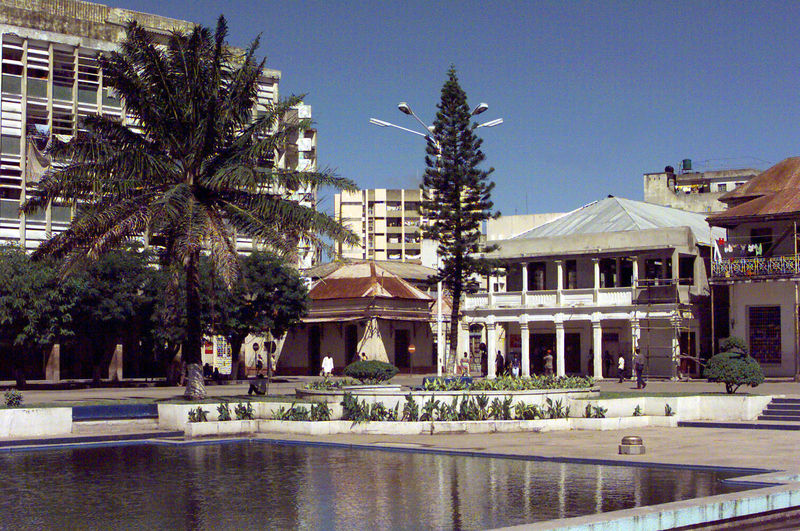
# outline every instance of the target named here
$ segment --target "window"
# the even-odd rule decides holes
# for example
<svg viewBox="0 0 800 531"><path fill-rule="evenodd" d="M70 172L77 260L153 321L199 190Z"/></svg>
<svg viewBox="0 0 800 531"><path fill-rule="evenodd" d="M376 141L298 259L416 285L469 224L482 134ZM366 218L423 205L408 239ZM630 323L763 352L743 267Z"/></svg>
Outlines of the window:
<svg viewBox="0 0 800 531"><path fill-rule="evenodd" d="M528 271L533 273L529 277L529 285L528 289L532 289L534 291L541 291L546 289L546 264L543 262L536 262L528 266L532 269Z"/></svg>
<svg viewBox="0 0 800 531"><path fill-rule="evenodd" d="M565 289L577 289L577 260L566 260L565 263L565 270L566 276Z"/></svg>
<svg viewBox="0 0 800 531"><path fill-rule="evenodd" d="M748 325L750 354L753 358L762 363L781 363L781 331L780 306L766 306L762 307L750 306L748 310Z"/></svg>
<svg viewBox="0 0 800 531"><path fill-rule="evenodd" d="M717 191L722 192L728 191L727 190L727 184L723 183L717 185Z"/></svg>
<svg viewBox="0 0 800 531"><path fill-rule="evenodd" d="M679 274L680 284L685 285L692 285L694 282L694 270L695 256L679 256Z"/></svg>

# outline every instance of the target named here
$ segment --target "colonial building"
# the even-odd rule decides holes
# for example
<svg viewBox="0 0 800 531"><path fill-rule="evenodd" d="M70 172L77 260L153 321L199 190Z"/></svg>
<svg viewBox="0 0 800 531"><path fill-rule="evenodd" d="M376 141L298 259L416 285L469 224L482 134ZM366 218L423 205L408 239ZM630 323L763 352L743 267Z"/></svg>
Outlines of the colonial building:
<svg viewBox="0 0 800 531"><path fill-rule="evenodd" d="M687 360L710 352L707 267L711 252L712 231L701 214L610 196L509 239L496 241L500 248L490 255L505 265L507 291L494 293L491 278L485 292L466 296L459 337L459 352L470 350L474 359L481 360L488 377L495 376L495 360L498 350L506 359L518 357L524 375L543 372L543 356L548 349L553 351L556 374L588 374L598 378L609 375L608 359L615 374L617 357L622 354L629 368L633 349L638 346L647 359L649 375L672 377L681 372L694 372L697 368Z"/></svg>
<svg viewBox="0 0 800 531"><path fill-rule="evenodd" d="M712 264L712 284L714 288L714 304L722 310L714 313L720 317L715 320L714 335L717 340L732 335L744 338L748 343L751 355L760 362L767 376L791 376L798 373L798 284L800 280L800 259L798 255L797 227L800 220L800 157L792 157L778 163L720 199L729 208L707 218L710 224L727 230L727 235L719 240Z"/></svg>
<svg viewBox="0 0 800 531"><path fill-rule="evenodd" d="M303 324L290 331L283 342L278 361L278 372L284 374L318 374L322 356L331 355L338 369L362 357L390 362L404 372L435 372L436 353L431 325L434 298L372 261L362 261L342 265L313 283L309 293L311 301L309 315L303 319Z"/></svg>

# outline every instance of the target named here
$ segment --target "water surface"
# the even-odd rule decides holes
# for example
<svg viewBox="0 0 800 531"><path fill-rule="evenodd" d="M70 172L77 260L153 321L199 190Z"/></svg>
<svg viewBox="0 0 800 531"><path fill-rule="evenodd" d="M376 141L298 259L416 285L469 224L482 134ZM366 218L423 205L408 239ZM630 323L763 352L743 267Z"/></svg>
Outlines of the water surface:
<svg viewBox="0 0 800 531"><path fill-rule="evenodd" d="M0 454L0 528L7 529L387 529L484 529L616 510L742 490L742 486L729 486L718 480L738 475L730 471L589 465L406 452L379 451L299 445L277 445L257 441L240 443L175 446L146 444Z"/></svg>

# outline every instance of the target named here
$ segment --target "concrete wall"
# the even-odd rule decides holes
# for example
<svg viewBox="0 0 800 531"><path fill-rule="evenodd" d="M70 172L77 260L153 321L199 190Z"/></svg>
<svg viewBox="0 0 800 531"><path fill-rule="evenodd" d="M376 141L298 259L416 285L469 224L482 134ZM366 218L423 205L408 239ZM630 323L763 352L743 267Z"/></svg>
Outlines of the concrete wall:
<svg viewBox="0 0 800 531"><path fill-rule="evenodd" d="M32 437L69 434L72 429L72 408L13 408L9 409L0 409L0 438L25 437Z"/></svg>
<svg viewBox="0 0 800 531"><path fill-rule="evenodd" d="M795 337L794 311L795 297L794 283L775 281L774 282L740 283L730 285L730 305L731 335L742 337L749 343L749 336L748 307L753 306L780 306L781 344L781 364L761 364L766 376L790 376L795 374L797 368L796 363L797 341Z"/></svg>
<svg viewBox="0 0 800 531"><path fill-rule="evenodd" d="M568 213L540 213L538 214L515 215L509 216L502 216L496 219L487 221L486 237L488 241L508 239L518 235L526 231L562 217Z"/></svg>

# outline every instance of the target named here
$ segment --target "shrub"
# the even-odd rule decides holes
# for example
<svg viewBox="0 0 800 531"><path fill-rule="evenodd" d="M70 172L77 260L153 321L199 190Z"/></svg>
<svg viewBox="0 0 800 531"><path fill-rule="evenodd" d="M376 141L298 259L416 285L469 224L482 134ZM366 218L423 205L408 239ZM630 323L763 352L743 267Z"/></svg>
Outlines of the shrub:
<svg viewBox="0 0 800 531"><path fill-rule="evenodd" d="M635 410L634 408L633 415L635 417L644 415L643 414L643 413L640 405L636 405Z"/></svg>
<svg viewBox="0 0 800 531"><path fill-rule="evenodd" d="M736 336L732 336L721 340L720 345L720 351L724 353L725 352L737 352L744 355L748 355L748 346L745 340Z"/></svg>
<svg viewBox="0 0 800 531"><path fill-rule="evenodd" d="M6 407L18 407L22 404L23 400L23 396L21 392L15 389L9 389L4 393L5 403Z"/></svg>
<svg viewBox="0 0 800 531"><path fill-rule="evenodd" d="M709 382L715 382L724 383L727 394L733 394L741 385L757 386L764 382L764 374L758 362L745 353L735 350L717 354L710 359L705 369L705 375Z"/></svg>
<svg viewBox="0 0 800 531"><path fill-rule="evenodd" d="M227 402L223 402L217 406L218 418L219 421L227 421L231 420L231 416L229 406Z"/></svg>
<svg viewBox="0 0 800 531"><path fill-rule="evenodd" d="M402 416L402 420L411 421L417 421L419 418L419 406L415 400L410 392L409 394L405 396L406 401L403 406Z"/></svg>
<svg viewBox="0 0 800 531"><path fill-rule="evenodd" d="M311 408L310 415L311 420L316 421L329 421L331 416L331 411L327 403L321 402L316 404L312 404Z"/></svg>
<svg viewBox="0 0 800 531"><path fill-rule="evenodd" d="M345 392L342 403L343 411L342 420L351 420L356 423L369 421L370 415L369 407L365 402L361 402L350 393Z"/></svg>
<svg viewBox="0 0 800 531"><path fill-rule="evenodd" d="M368 384L377 384L389 380L399 372L398 368L391 364L377 360L367 360L365 361L357 361L347 366L344 370L344 374L349 377L357 379L363 383Z"/></svg>
<svg viewBox="0 0 800 531"><path fill-rule="evenodd" d="M234 411L237 420L254 420L254 411L252 406L249 402L245 405L244 403L239 403L235 406Z"/></svg>
<svg viewBox="0 0 800 531"><path fill-rule="evenodd" d="M188 422L207 422L207 418L208 412L204 410L199 406L195 409L189 410L188 415Z"/></svg>

